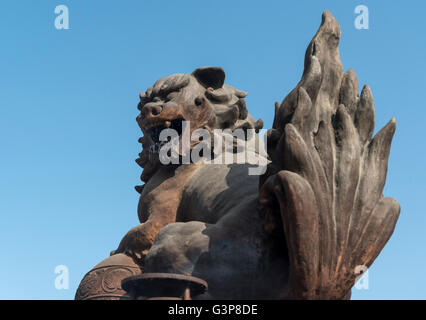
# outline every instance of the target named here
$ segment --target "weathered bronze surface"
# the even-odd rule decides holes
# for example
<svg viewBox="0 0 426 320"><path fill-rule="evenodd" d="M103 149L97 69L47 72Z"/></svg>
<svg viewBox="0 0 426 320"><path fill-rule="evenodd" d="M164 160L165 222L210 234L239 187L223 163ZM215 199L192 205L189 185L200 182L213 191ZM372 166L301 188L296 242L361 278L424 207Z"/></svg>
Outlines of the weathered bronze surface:
<svg viewBox="0 0 426 320"><path fill-rule="evenodd" d="M166 273L188 275L204 279L210 288L196 299L343 299L348 297L358 275L355 271L358 266L371 266L393 232L400 210L398 201L383 196L391 143L396 126L394 118L373 137L375 113L372 95L368 86L363 86L360 96L355 72L351 68L344 74L339 55L340 26L330 12L324 11L320 28L307 48L302 79L281 103L276 103L273 127L268 131L267 149L269 162L266 173L261 176L248 175L249 162L241 164L204 164L162 165L155 150L159 128L170 127L178 129L182 120L191 121L191 131L200 128L208 130L230 128L261 129L262 120L255 121L248 112L244 99L246 93L224 84L225 72L219 67L206 67L195 70L192 74L176 74L159 80L140 96L138 123L144 135L140 140L143 148L137 163L144 169L141 178L146 184L136 188L140 195L138 214L141 223L126 234L113 254L130 256L143 273ZM75 299L112 298L102 281L104 271L94 268L81 282ZM114 285L131 275L117 272L113 287L126 298L122 290ZM259 156L258 151L251 149L249 156Z"/></svg>
<svg viewBox="0 0 426 320"><path fill-rule="evenodd" d="M201 279L194 277L180 274L162 273L145 273L143 274L129 277L122 281L122 288L127 292L131 298L136 299L159 300L157 299L184 300L190 300L190 299L204 293L207 289L208 286L206 282Z"/></svg>

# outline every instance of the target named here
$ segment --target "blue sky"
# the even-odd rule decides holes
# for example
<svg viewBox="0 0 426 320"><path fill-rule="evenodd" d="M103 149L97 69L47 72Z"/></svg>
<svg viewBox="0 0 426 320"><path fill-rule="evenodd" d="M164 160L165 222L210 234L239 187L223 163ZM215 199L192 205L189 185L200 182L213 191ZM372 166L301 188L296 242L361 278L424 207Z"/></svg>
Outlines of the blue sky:
<svg viewBox="0 0 426 320"><path fill-rule="evenodd" d="M127 230L138 223L136 211L138 196L132 186L139 184L140 168L133 162L140 150L137 140L140 135L136 122L138 95L159 78L172 73L189 73L199 66L221 65L227 74L227 83L249 92L246 103L254 117L264 119L266 129L272 126L274 102L279 101L297 84L302 73L305 49L320 24L322 10L329 9L338 20L342 29L340 51L344 69L355 68L361 85L370 84L376 107L376 131L395 115L397 127L390 158L387 184L383 194L396 198L401 204L402 210L394 235L369 271L369 290L353 290L353 299L426 299L426 217L424 204L426 173L424 131L426 119L424 100L426 77L425 3L418 1L393 2L387 1L234 1L230 0L164 1L52 1L8 0L0 3L0 253L0 299L72 299L83 274L114 250ZM67 265L70 273L70 290L57 290L54 286L56 265ZM70 30L56 30L54 8L62 3L69 7ZM356 30L354 8L361 4L369 6L369 30Z"/></svg>

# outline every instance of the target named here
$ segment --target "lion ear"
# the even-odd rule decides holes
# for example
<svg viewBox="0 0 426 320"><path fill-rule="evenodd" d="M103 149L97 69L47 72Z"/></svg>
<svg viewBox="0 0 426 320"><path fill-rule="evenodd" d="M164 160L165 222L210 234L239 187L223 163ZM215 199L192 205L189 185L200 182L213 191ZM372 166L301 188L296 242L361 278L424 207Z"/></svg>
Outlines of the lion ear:
<svg viewBox="0 0 426 320"><path fill-rule="evenodd" d="M222 87L224 83L225 79L225 74L224 70L220 67L202 67L197 69L191 74L206 88L210 87L214 89L218 89Z"/></svg>

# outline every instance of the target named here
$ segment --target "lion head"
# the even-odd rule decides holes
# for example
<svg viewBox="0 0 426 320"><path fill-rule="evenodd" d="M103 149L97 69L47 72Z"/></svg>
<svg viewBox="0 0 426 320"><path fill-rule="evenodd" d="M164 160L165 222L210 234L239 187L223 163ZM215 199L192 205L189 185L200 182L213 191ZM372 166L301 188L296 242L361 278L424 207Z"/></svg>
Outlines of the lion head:
<svg viewBox="0 0 426 320"><path fill-rule="evenodd" d="M261 119L255 121L248 112L244 98L247 93L225 84L225 73L221 67L203 67L195 70L192 74L174 74L159 80L152 86L140 94L140 101L138 105L140 111L137 121L143 133L143 137L139 139L143 149L136 161L144 170L141 176L142 181L147 182L158 169L161 164L158 158L158 151L161 143L159 137L162 130L168 128L176 130L178 134L182 135L182 121L190 121L190 132L199 129L211 130L216 129L251 129L260 130L264 124Z"/></svg>

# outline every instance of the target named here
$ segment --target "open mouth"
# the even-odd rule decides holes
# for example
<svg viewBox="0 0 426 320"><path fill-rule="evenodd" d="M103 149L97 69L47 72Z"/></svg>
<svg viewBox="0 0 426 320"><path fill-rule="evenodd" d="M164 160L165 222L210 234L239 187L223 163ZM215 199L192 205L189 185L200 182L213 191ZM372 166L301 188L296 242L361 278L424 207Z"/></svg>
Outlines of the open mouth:
<svg viewBox="0 0 426 320"><path fill-rule="evenodd" d="M179 118L169 121L165 121L162 123L158 125L151 127L146 131L147 133L151 138L154 143L155 144L150 146L150 151L154 151L158 152L161 147L165 144L170 141L171 137L169 136L167 141L160 141L160 135L163 130L167 129L171 129L176 131L179 137L180 136L182 135L182 128L183 128L182 124L183 118Z"/></svg>

